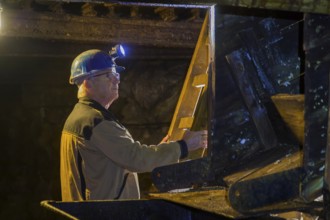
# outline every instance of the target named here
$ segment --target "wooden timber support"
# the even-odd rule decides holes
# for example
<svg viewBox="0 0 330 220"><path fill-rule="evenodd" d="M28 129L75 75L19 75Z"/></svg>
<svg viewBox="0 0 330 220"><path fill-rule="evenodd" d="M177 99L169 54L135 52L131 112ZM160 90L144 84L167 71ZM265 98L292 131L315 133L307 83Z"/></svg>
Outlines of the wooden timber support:
<svg viewBox="0 0 330 220"><path fill-rule="evenodd" d="M194 48L198 37L202 22L169 22L148 20L136 19L123 19L113 18L91 17L75 16L67 14L59 15L55 13L39 13L28 10L8 10L4 9L2 13L2 25L0 33L1 37L27 38L49 40L95 43L122 43L148 46L180 48Z"/></svg>

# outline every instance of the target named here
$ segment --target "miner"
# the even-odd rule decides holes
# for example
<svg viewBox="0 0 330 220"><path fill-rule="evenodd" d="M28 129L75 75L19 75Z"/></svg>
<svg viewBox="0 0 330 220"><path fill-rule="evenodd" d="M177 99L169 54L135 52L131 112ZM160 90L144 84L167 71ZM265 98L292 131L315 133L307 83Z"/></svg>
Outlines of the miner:
<svg viewBox="0 0 330 220"><path fill-rule="evenodd" d="M177 141L167 141L154 145L147 145L133 139L129 131L118 120L109 108L119 96L120 75L125 68L115 63L115 55L99 50L94 49L83 52L74 59L71 67L70 84L76 85L78 89L77 95L78 101L69 115L64 125L61 137L60 162L61 192L63 201L101 200L124 199L139 199L140 195L137 172L149 172L157 167L176 163L187 156L189 151L207 147L207 131L186 131L182 139ZM124 52L120 46L120 52Z"/></svg>

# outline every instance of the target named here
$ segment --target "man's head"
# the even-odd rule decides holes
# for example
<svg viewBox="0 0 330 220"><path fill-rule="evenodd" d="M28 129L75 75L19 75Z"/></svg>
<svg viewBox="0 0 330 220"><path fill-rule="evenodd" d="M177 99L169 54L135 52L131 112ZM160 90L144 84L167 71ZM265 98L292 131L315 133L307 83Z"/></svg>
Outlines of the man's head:
<svg viewBox="0 0 330 220"><path fill-rule="evenodd" d="M97 101L101 104L107 108L111 105L111 103L119 97L118 90L119 89L120 77L119 72L123 71L125 67L117 66L115 63L113 58L108 54L102 51L98 50L89 50L82 53L75 58L72 64L71 69L70 84L76 84L79 88L78 97L87 96Z"/></svg>
<svg viewBox="0 0 330 220"><path fill-rule="evenodd" d="M70 84L74 84L79 85L84 79L101 74L105 71L108 70L112 70L110 69L115 68L118 73L122 72L125 68L117 65L116 64L113 57L109 54L105 52L100 50L92 49L93 50L88 50L78 55L74 60L71 67Z"/></svg>

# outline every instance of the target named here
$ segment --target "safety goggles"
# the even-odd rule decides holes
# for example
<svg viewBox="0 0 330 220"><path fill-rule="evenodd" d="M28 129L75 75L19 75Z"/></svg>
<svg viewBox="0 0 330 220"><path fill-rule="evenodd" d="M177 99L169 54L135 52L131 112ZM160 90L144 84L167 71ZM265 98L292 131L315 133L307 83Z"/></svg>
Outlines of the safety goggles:
<svg viewBox="0 0 330 220"><path fill-rule="evenodd" d="M115 67L111 67L111 68L104 70L98 72L92 76L90 76L94 78L97 77L104 75L109 79L112 79L114 77L118 79L119 79L120 75L121 74L117 72Z"/></svg>

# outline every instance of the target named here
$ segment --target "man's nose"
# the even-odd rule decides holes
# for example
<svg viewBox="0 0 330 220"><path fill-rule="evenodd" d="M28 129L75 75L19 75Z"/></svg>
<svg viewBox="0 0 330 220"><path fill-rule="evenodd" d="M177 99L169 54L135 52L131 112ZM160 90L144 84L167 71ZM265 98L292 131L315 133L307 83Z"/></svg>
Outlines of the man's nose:
<svg viewBox="0 0 330 220"><path fill-rule="evenodd" d="M115 79L119 84L120 80L120 75L121 74L117 73L116 73L113 74Z"/></svg>

